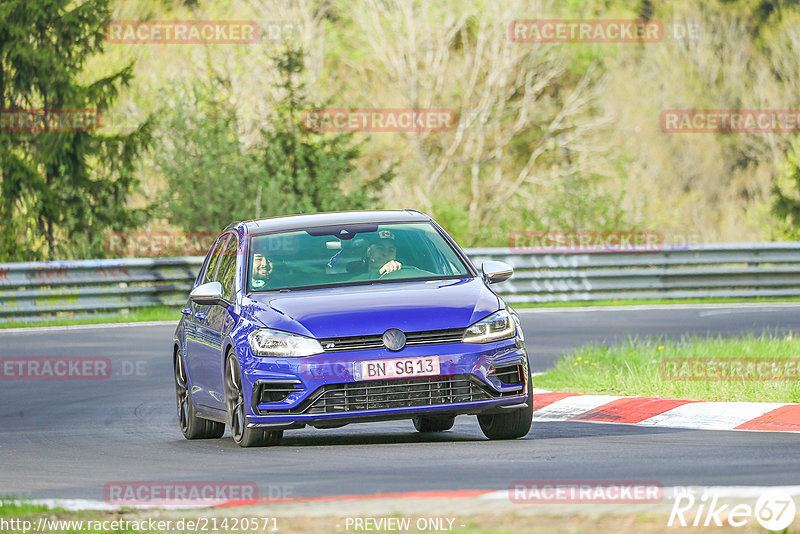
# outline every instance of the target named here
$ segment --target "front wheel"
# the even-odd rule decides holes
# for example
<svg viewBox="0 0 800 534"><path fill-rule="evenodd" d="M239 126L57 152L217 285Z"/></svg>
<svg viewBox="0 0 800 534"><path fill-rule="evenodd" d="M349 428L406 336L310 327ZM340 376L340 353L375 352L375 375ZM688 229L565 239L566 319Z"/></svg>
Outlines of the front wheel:
<svg viewBox="0 0 800 534"><path fill-rule="evenodd" d="M530 378L530 370L528 367L528 388L527 407L511 411L506 413L487 415L478 415L478 420L482 431L487 438L494 440L501 440L514 439L526 436L530 430L532 424L533 410L533 399L532 386Z"/></svg>
<svg viewBox="0 0 800 534"><path fill-rule="evenodd" d="M231 434L235 443L242 447L252 447L276 445L282 440L283 430L275 431L247 427L245 408L245 402L242 387L241 375L237 358L231 350L226 359L225 385L226 395L226 403Z"/></svg>
<svg viewBox="0 0 800 534"><path fill-rule="evenodd" d="M174 371L176 390L176 395L179 424L183 434L186 439L207 439L220 438L223 434L226 426L222 423L201 418L196 415L194 406L188 386L188 382L186 373L180 353L175 354Z"/></svg>

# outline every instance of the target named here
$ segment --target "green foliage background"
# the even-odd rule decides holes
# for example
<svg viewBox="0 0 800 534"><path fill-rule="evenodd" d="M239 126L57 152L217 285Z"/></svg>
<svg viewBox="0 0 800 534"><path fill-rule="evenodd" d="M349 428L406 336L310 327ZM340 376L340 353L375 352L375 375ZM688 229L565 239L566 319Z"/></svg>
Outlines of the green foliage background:
<svg viewBox="0 0 800 534"><path fill-rule="evenodd" d="M190 0L6 0L0 8L0 108L78 107L102 110L104 127L96 132L0 133L0 261L103 256L102 235L109 230L164 230L217 231L232 221L290 213L363 208L416 208L431 214L465 246L506 246L510 232L534 229L573 230L653 229L675 243L795 239L800 221L800 172L796 134L666 134L659 129L659 113L665 109L800 109L800 4L794 0L555 1L365 0ZM662 22L666 34L660 43L610 44L542 44L509 42L508 26L514 19L650 19ZM299 113L314 108L441 108L454 110L458 122L451 131L339 134L311 132L300 127ZM103 42L103 24L109 20L250 20L260 24L259 41L251 44L124 44Z"/></svg>
<svg viewBox="0 0 800 534"><path fill-rule="evenodd" d="M128 228L137 224L139 212L127 206L128 195L136 185L135 165L149 142L151 125L147 117L125 133L98 133L90 131L0 131L0 220L0 260L48 259L94 252L99 246L98 236L102 231ZM7 0L0 7L0 109L95 110L101 115L111 106L121 88L130 85L134 68L131 63L87 82L80 79L87 58L102 51L103 36L102 25L111 16L106 0L90 0L71 6L64 0Z"/></svg>

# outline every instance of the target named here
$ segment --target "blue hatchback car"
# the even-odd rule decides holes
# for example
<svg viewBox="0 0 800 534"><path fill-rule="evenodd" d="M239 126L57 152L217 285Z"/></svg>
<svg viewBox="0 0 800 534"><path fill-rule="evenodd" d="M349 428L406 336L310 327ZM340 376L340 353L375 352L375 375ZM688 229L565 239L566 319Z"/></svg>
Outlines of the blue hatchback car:
<svg viewBox="0 0 800 534"><path fill-rule="evenodd" d="M492 440L524 437L530 430L533 409L528 358L518 316L488 286L511 277L513 269L503 262L486 261L479 272L449 235L429 217L415 210L345 212L290 216L230 224L218 237L205 258L174 336L173 358L180 429L187 439L222 437L227 423L234 441L243 447L279 444L285 430L305 427L333 428L352 423L410 418L419 432L440 432L452 428L456 415L476 414L483 433Z"/></svg>

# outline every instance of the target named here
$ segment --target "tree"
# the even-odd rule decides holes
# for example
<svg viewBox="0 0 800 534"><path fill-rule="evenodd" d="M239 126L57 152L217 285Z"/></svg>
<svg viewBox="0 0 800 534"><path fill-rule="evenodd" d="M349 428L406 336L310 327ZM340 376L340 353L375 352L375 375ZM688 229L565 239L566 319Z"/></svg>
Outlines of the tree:
<svg viewBox="0 0 800 534"><path fill-rule="evenodd" d="M363 180L353 162L362 154L350 135L315 132L302 128L301 111L311 108L300 78L304 71L304 51L284 46L272 59L278 81L275 85L276 102L264 128L252 146L245 146L235 106L230 104L231 80L209 69L206 80L178 90L158 114L166 118L161 125L166 133L158 144L155 160L167 183L162 203L166 208L169 221L187 231L218 231L232 221L279 215L368 208L375 206L377 193L395 174L389 169L373 179Z"/></svg>
<svg viewBox="0 0 800 534"><path fill-rule="evenodd" d="M508 234L504 230L518 230L528 222L519 220L520 207L533 206L540 211L545 203L559 200L549 196L554 184L576 175L601 179L607 166L597 133L604 126L594 108L600 72L591 67L597 58L574 53L578 48L513 42L509 37L509 21L530 17L530 3L522 0L507 2L409 2L398 0L367 0L342 4L342 15L355 29L347 46L367 59L345 68L355 82L350 90L358 93L358 100L376 102L375 107L419 109L452 109L459 117L450 132L401 132L384 145L384 154L400 157L402 181L391 184L398 196L443 220L448 230L455 228L456 239L468 246L487 243L504 244Z"/></svg>
<svg viewBox="0 0 800 534"><path fill-rule="evenodd" d="M206 80L195 80L189 84L169 83L173 95L161 97L164 104L157 114L164 119L157 126L162 133L155 144L154 162L165 178L166 186L158 203L165 208L169 222L189 232L218 232L234 220L248 220L270 211L274 197L265 171L257 154L245 147L239 134L238 119L235 108L227 103L226 84L211 76Z"/></svg>
<svg viewBox="0 0 800 534"><path fill-rule="evenodd" d="M86 124L74 123L66 128L50 121L49 117L74 119L81 114L75 110L90 110L98 118L110 107L122 86L127 86L132 78L133 64L88 84L79 82L87 58L103 51L104 25L110 19L109 0L87 0L78 4L69 0L4 0L0 5L0 110L4 110L4 125L0 132L0 217L4 222L0 229L0 261L49 259L73 255L79 250L83 253L99 253L103 232L109 229L123 229L135 223L137 213L127 208L127 197L136 184L134 168L140 154L148 147L151 123L147 120L130 133L99 134ZM37 127L14 127L26 117L40 120ZM15 114L9 111L17 109L24 112Z"/></svg>
<svg viewBox="0 0 800 534"><path fill-rule="evenodd" d="M312 108L305 93L305 85L300 79L304 71L304 54L302 50L286 46L273 60L280 80L277 86L282 97L275 106L270 126L264 133L263 144L263 162L271 184L277 189L280 198L276 214L281 214L360 209L373 207L377 201L376 195L394 176L393 169L385 170L372 179L362 180L353 162L360 156L360 146L353 143L352 134L331 134L318 132L302 127L301 113Z"/></svg>
<svg viewBox="0 0 800 534"><path fill-rule="evenodd" d="M772 211L782 224L784 236L793 239L800 237L800 200L797 193L800 189L800 145L796 144L788 152L783 167L783 175L774 183L772 188L773 198Z"/></svg>

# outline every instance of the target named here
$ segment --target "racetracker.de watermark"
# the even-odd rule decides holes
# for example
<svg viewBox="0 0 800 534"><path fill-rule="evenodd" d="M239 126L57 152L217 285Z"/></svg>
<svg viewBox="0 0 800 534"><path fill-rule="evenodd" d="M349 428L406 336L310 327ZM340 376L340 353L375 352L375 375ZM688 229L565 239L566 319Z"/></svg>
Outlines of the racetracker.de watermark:
<svg viewBox="0 0 800 534"><path fill-rule="evenodd" d="M60 532L226 532L279 531L277 517L259 517L242 516L234 517L207 517L170 519L142 518L133 518L61 519L57 516L53 517L40 516L38 520L0 517L0 532L18 532L22 534Z"/></svg>
<svg viewBox="0 0 800 534"><path fill-rule="evenodd" d="M115 360L113 366L111 359L107 357L85 356L76 357L60 356L32 357L28 356L6 357L0 358L0 380L104 380L112 377L141 377L149 375L149 363L145 360Z"/></svg>
<svg viewBox="0 0 800 534"><path fill-rule="evenodd" d="M124 231L114 232L109 231L104 234L103 246L106 253L115 257L182 256L205 255L218 236L217 232L180 232L168 231L128 232Z"/></svg>
<svg viewBox="0 0 800 534"><path fill-rule="evenodd" d="M107 357L25 357L3 357L0 361L1 379L6 380L100 380L110 378L112 371L111 360Z"/></svg>
<svg viewBox="0 0 800 534"><path fill-rule="evenodd" d="M800 133L800 110L768 109L671 109L660 111L660 124L662 132L669 133Z"/></svg>
<svg viewBox="0 0 800 534"><path fill-rule="evenodd" d="M659 482L650 481L548 481L515 481L511 483L509 490L509 498L514 503L535 503L556 504L575 503L579 504L624 503L660 503L664 497L663 487Z"/></svg>
<svg viewBox="0 0 800 534"><path fill-rule="evenodd" d="M260 498L258 485L252 482L211 481L201 482L158 481L120 481L104 484L104 499L108 504L125 506L138 505L200 505L205 506L221 504L231 501L253 501ZM277 499L291 498L290 488L284 486L271 486L264 498Z"/></svg>
<svg viewBox="0 0 800 534"><path fill-rule="evenodd" d="M535 19L531 20L514 20L509 24L508 37L512 42L525 43L631 43L660 42L664 37L664 26L660 21L652 20L631 20L575 19L571 20L555 19Z"/></svg>
<svg viewBox="0 0 800 534"><path fill-rule="evenodd" d="M509 247L513 253L565 253L588 252L653 252L663 250L665 246L663 234L654 231L640 230L595 231L585 230L576 231L570 230L554 230L546 231L529 230L511 232L509 236Z"/></svg>
<svg viewBox="0 0 800 534"><path fill-rule="evenodd" d="M100 127L102 118L99 111L88 109L1 109L0 114L0 131L11 132L31 132L35 133L48 131L57 132L68 132L91 131Z"/></svg>
<svg viewBox="0 0 800 534"><path fill-rule="evenodd" d="M107 43L118 44L246 44L259 42L259 25L253 21L209 20L189 21L170 20L158 21L140 21L120 20L108 22L105 26L105 35Z"/></svg>
<svg viewBox="0 0 800 534"><path fill-rule="evenodd" d="M301 112L301 126L308 130L320 132L439 132L452 130L456 125L455 111L448 109L338 109L329 108L308 110Z"/></svg>
<svg viewBox="0 0 800 534"><path fill-rule="evenodd" d="M665 358L660 361L660 375L663 380L672 381L792 381L800 380L800 359L740 358L714 358L697 360L688 358Z"/></svg>

